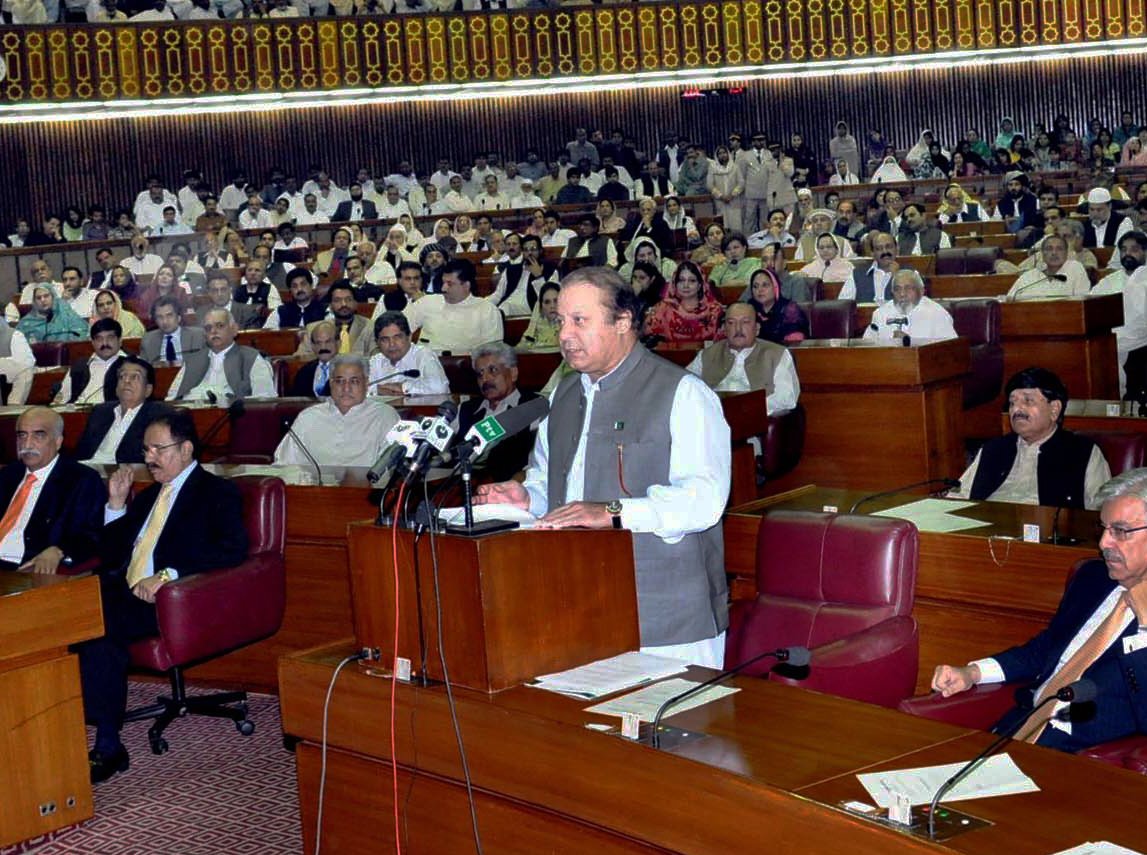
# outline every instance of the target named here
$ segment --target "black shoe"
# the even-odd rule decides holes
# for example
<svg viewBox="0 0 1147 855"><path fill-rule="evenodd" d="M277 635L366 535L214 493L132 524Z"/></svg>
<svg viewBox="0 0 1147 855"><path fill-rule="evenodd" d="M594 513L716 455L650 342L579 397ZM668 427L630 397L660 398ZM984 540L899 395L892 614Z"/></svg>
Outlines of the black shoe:
<svg viewBox="0 0 1147 855"><path fill-rule="evenodd" d="M92 784L98 784L107 780L117 773L127 771L130 764L129 756L125 748L121 744L118 749L111 753L107 753L92 749L89 754L90 780Z"/></svg>

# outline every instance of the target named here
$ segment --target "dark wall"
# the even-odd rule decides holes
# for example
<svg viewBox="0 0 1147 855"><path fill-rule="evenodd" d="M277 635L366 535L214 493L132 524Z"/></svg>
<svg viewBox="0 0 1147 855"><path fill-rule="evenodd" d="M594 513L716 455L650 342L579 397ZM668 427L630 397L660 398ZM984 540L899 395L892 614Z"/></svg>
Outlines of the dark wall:
<svg viewBox="0 0 1147 855"><path fill-rule="evenodd" d="M0 130L0 171L7 186L0 195L0 223L6 229L16 215L99 201L110 207L130 204L148 172L160 172L174 188L182 168L200 167L217 188L237 162L256 174L276 163L303 174L309 162L323 162L341 184L361 165L391 165L401 157L412 157L420 171L433 168L436 157L443 152L457 160L470 157L478 146L518 156L531 144L551 153L569 139L576 125L625 128L642 143L651 146L661 130L672 128L712 146L733 129L763 128L776 137L800 130L824 158L833 126L842 118L851 124L859 140L868 128L879 128L899 147L911 146L923 126L933 128L941 139L949 142L971 124L993 138L1000 115L1013 115L1021 130L1063 111L1082 132L1090 115L1114 123L1125 106L1147 120L1147 94L1140 82L1147 71L1147 57L1105 57L1062 60L1029 58L1017 64L947 69L912 69L881 74L868 72L747 83L743 99L681 99L679 86L654 89L621 88L584 93L305 109L248 110L234 113L78 121L32 121Z"/></svg>

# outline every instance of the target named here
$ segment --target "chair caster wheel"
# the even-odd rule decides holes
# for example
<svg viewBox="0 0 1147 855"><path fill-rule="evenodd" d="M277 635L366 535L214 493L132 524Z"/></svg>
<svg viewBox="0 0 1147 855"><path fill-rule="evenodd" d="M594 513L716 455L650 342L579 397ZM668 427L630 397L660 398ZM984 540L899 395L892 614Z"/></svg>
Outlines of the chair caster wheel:
<svg viewBox="0 0 1147 855"><path fill-rule="evenodd" d="M250 736L255 732L255 725L251 720L243 719L245 720L235 722L236 728L241 735Z"/></svg>
<svg viewBox="0 0 1147 855"><path fill-rule="evenodd" d="M161 736L150 736L149 738L150 746L152 753L156 755L164 755L169 749L169 743Z"/></svg>

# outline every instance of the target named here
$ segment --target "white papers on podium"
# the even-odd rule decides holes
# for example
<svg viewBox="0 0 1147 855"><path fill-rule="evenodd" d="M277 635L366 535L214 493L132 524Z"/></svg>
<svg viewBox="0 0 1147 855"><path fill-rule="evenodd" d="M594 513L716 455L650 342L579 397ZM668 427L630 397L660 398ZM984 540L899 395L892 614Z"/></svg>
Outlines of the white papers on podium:
<svg viewBox="0 0 1147 855"><path fill-rule="evenodd" d="M1140 852L1105 841L1098 842L1088 842L1054 854L1056 855L1143 855Z"/></svg>
<svg viewBox="0 0 1147 855"><path fill-rule="evenodd" d="M507 503L493 503L473 506L473 517L475 522L482 522L492 520L518 522L521 528L530 528L536 525L538 519L527 511ZM444 508L439 511L439 519L447 524L454 525L464 525L464 508L460 507Z"/></svg>
<svg viewBox="0 0 1147 855"><path fill-rule="evenodd" d="M871 773L858 774L857 777L879 807L890 808L895 792L909 797L913 805L928 805L941 786L965 765L966 761L951 764ZM986 759L942 799L946 802L1040 791L1038 786L1021 771L1008 754L1001 754Z"/></svg>
<svg viewBox="0 0 1147 855"><path fill-rule="evenodd" d="M679 678L662 682L586 709L585 711L605 715L621 716L626 713L632 713L638 715L641 721L650 723L654 720L657 711L666 701L695 687L699 683ZM726 686L713 686L673 706L667 713L666 718L738 692L738 688Z"/></svg>
<svg viewBox="0 0 1147 855"><path fill-rule="evenodd" d="M872 516L879 516L903 519L914 523L920 531L941 533L958 531L986 526L990 523L965 517L955 516L952 512L973 506L978 503L970 501L933 499L924 499L876 512Z"/></svg>
<svg viewBox="0 0 1147 855"><path fill-rule="evenodd" d="M686 670L687 664L679 660L633 652L623 654L558 673L541 676L527 685L587 700L591 700L668 677Z"/></svg>

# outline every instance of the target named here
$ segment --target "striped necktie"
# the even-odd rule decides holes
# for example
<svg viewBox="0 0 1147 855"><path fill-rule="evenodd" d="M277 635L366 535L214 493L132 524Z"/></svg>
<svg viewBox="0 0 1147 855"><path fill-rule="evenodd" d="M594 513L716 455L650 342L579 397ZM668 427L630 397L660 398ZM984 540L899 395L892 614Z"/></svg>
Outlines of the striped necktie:
<svg viewBox="0 0 1147 855"><path fill-rule="evenodd" d="M10 503L6 512L0 522L0 542L9 535L18 522L27 504L28 498L38 479L33 472L28 472Z"/></svg>

